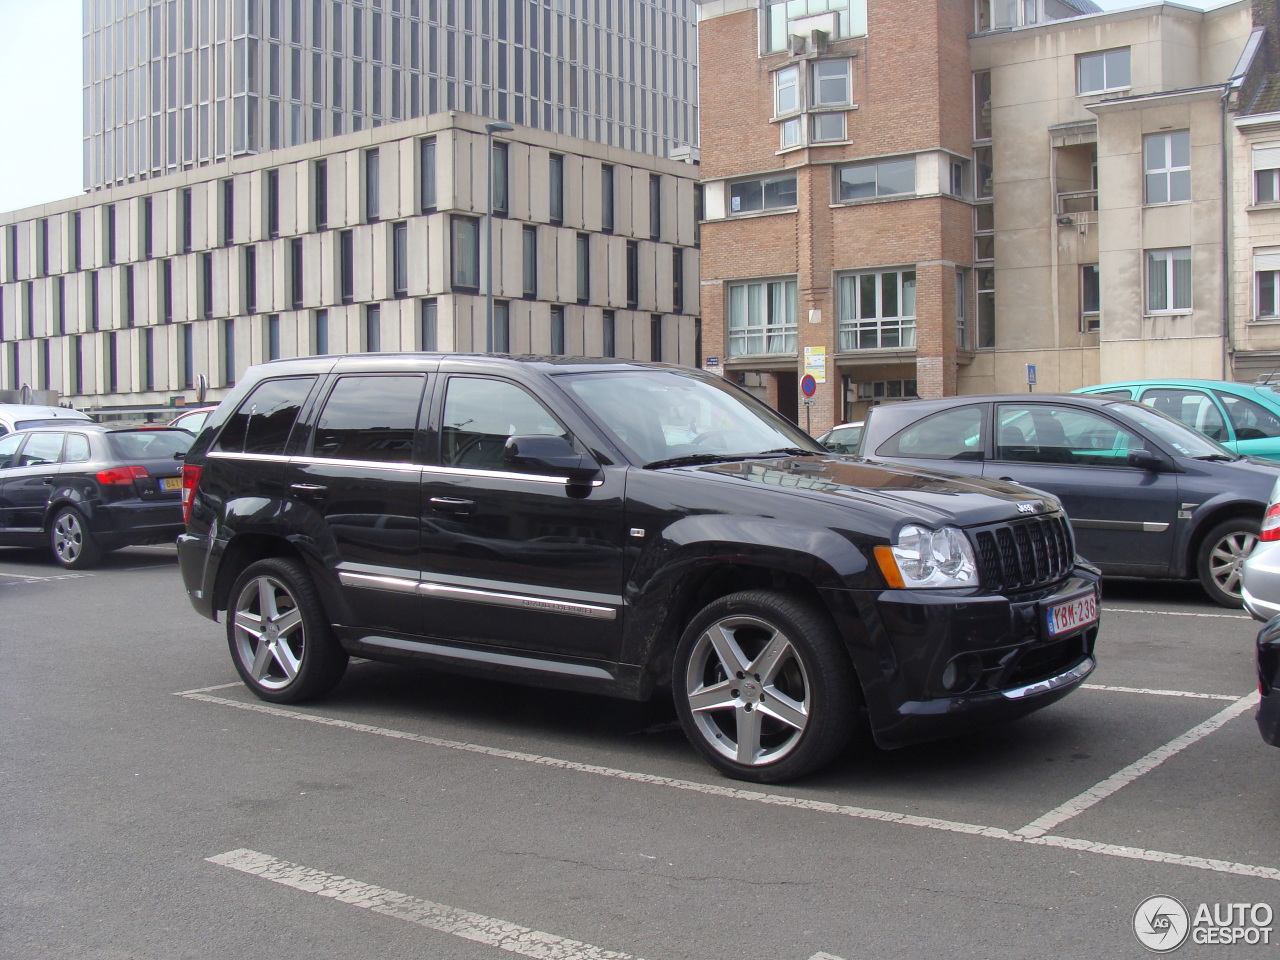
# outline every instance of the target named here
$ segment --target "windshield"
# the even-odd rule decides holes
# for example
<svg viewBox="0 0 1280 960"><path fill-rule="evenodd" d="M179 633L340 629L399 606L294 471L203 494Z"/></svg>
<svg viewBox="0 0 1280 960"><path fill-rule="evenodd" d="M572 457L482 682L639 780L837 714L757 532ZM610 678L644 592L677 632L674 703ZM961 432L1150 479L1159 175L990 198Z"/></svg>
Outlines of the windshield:
<svg viewBox="0 0 1280 960"><path fill-rule="evenodd" d="M765 405L746 396L717 377L664 369L648 369L565 375L559 381L638 463L651 464L688 457L744 459L762 453L791 450L820 454L825 452L816 442Z"/></svg>
<svg viewBox="0 0 1280 960"><path fill-rule="evenodd" d="M92 422L87 418L81 419L77 417L63 417L59 418L54 418L32 419L17 421L16 420L14 430L23 430L36 427L49 426L64 426L79 423L87 423Z"/></svg>
<svg viewBox="0 0 1280 960"><path fill-rule="evenodd" d="M1113 405L1148 431L1167 444L1179 455L1190 458L1217 457L1233 460L1238 458L1231 451L1174 419L1152 408L1137 403L1125 403Z"/></svg>

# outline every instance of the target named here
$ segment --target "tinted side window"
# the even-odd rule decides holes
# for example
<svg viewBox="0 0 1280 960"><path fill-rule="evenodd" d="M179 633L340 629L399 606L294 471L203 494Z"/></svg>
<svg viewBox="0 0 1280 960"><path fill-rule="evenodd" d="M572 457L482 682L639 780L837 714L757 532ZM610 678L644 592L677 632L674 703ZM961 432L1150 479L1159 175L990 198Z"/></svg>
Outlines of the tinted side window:
<svg viewBox="0 0 1280 960"><path fill-rule="evenodd" d="M1008 461L1126 467L1128 451L1143 448L1143 441L1108 418L1090 411L1044 404L1002 404L997 407L997 418L1000 425L996 459Z"/></svg>
<svg viewBox="0 0 1280 960"><path fill-rule="evenodd" d="M314 376L264 381L243 402L224 427L213 450L265 454L283 454L291 431L298 417L301 408L315 381Z"/></svg>
<svg viewBox="0 0 1280 960"><path fill-rule="evenodd" d="M1232 395L1218 394L1226 409L1232 425L1235 430L1237 440L1253 440L1280 437L1280 418L1255 402Z"/></svg>
<svg viewBox="0 0 1280 960"><path fill-rule="evenodd" d="M14 466L14 457L20 444L21 444L23 437L17 434L10 434L0 439L0 469L8 468Z"/></svg>
<svg viewBox="0 0 1280 960"><path fill-rule="evenodd" d="M60 433L38 433L30 435L27 443L23 449L16 466L30 466L59 463L63 446L64 434Z"/></svg>
<svg viewBox="0 0 1280 960"><path fill-rule="evenodd" d="M503 468L502 454L508 437L523 435L552 435L568 437L568 432L544 406L522 388L509 382L477 378L453 377L449 381L444 410L441 439L441 457L443 465L467 468L499 470Z"/></svg>
<svg viewBox="0 0 1280 960"><path fill-rule="evenodd" d="M1141 399L1142 403L1183 423L1213 440L1221 442L1229 439L1225 422L1220 410L1206 392L1180 388L1158 388L1145 391Z"/></svg>
<svg viewBox="0 0 1280 960"><path fill-rule="evenodd" d="M90 446L88 438L82 434L68 434L64 454L64 462L82 462L90 459Z"/></svg>
<svg viewBox="0 0 1280 960"><path fill-rule="evenodd" d="M930 459L983 460L985 444L985 406L973 405L946 410L930 416L911 425L892 437L877 449L876 456Z"/></svg>
<svg viewBox="0 0 1280 960"><path fill-rule="evenodd" d="M363 461L394 462L412 462L420 403L426 378L419 375L393 376L371 376L342 376L332 390L317 421L312 454L317 457Z"/></svg>

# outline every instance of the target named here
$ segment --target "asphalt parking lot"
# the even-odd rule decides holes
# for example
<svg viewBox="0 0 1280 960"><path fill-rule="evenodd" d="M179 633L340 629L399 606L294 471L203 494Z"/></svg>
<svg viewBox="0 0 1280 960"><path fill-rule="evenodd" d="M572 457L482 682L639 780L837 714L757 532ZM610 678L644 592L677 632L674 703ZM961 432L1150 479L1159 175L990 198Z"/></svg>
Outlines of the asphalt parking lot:
<svg viewBox="0 0 1280 960"><path fill-rule="evenodd" d="M885 754L860 746L823 775L787 786L754 787L719 778L684 741L669 704L633 704L355 662L333 696L301 708L260 703L236 681L220 627L195 615L183 596L171 548L138 548L111 555L101 569L70 575L32 553L0 549L0 684L4 707L3 845L0 956L29 958L314 957L493 959L506 956L679 960L934 957L1146 957L1133 931L1134 912L1148 896L1171 895L1189 907L1258 903L1280 911L1280 752L1260 742L1254 723L1253 620L1210 604L1193 585L1108 582L1098 668L1086 688L1033 717L974 736ZM1186 943L1176 957L1274 956L1272 944Z"/></svg>

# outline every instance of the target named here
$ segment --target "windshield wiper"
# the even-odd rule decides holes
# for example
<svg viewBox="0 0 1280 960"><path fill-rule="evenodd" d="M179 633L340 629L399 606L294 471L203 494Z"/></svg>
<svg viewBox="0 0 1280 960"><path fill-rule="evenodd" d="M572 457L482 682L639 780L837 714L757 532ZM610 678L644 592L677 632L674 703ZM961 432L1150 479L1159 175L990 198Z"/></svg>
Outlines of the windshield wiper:
<svg viewBox="0 0 1280 960"><path fill-rule="evenodd" d="M720 454L702 453L700 454L692 454L655 461L644 464L643 469L660 469L678 466L692 466L717 463L733 462L750 459L756 454Z"/></svg>
<svg viewBox="0 0 1280 960"><path fill-rule="evenodd" d="M1196 457L1193 459L1200 461L1223 462L1233 462L1240 458L1235 456L1224 454L1218 454L1213 454Z"/></svg>
<svg viewBox="0 0 1280 960"><path fill-rule="evenodd" d="M752 455L760 457L771 455L802 456L821 456L823 453L816 451L795 447L783 447L760 452Z"/></svg>

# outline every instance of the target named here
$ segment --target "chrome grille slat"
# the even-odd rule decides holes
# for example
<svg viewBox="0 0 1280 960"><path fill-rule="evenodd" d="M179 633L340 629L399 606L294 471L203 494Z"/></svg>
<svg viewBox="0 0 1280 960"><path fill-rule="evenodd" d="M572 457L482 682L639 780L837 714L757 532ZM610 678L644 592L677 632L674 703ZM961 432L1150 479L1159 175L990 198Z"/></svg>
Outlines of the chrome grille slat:
<svg viewBox="0 0 1280 960"><path fill-rule="evenodd" d="M995 591L1030 589L1057 581L1069 573L1074 559L1070 530L1066 518L1059 514L1017 520L983 527L973 532L981 581L985 588Z"/></svg>

